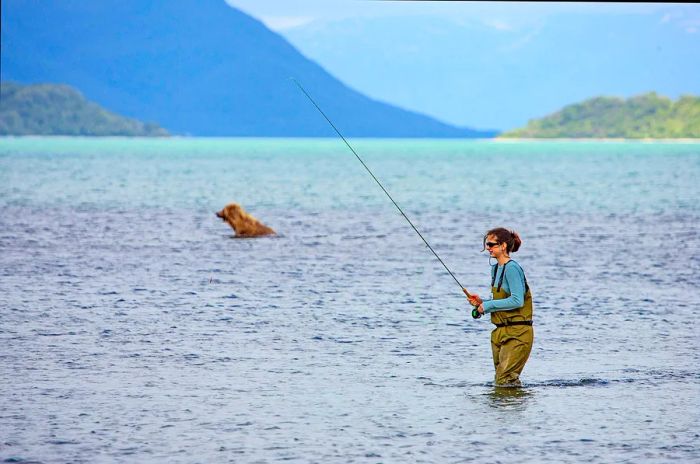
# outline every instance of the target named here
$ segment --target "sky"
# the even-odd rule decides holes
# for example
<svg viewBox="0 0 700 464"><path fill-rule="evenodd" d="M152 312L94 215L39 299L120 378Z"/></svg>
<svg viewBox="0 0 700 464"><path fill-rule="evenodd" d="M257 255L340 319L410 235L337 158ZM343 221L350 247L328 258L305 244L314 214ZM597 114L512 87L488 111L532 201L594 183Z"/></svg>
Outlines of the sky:
<svg viewBox="0 0 700 464"><path fill-rule="evenodd" d="M531 119L546 116L568 105L601 95L625 98L653 91L673 99L685 94L700 95L700 59L692 59L700 56L700 4L640 3L454 2L442 1L312 0L225 0L230 4L258 19L292 43L302 54L315 61L341 81L371 98L428 115L447 123L470 128L505 130L523 126Z"/></svg>
<svg viewBox="0 0 700 464"><path fill-rule="evenodd" d="M472 19L477 18L496 27L510 27L509 23L534 22L543 17L564 13L579 13L609 15L624 13L649 14L667 10L671 6L688 13L693 12L693 16L688 18L688 28L700 29L700 6L696 5L660 3L596 3L574 2L470 2L446 1L350 0L225 0L230 4L262 21L271 29L280 32L316 21L332 21L353 18L373 18L403 16L424 16L441 17L449 20Z"/></svg>

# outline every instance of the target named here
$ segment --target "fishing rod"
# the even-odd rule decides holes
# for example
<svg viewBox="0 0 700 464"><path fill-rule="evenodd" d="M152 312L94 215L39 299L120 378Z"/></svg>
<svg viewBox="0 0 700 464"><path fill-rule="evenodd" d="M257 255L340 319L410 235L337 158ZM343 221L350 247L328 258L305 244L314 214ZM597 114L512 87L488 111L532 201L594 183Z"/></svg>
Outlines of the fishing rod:
<svg viewBox="0 0 700 464"><path fill-rule="evenodd" d="M455 276L412 222L373 173L348 142L333 123L299 82L295 78L290 78L306 96L331 126L379 186L418 235L443 266L470 300L472 295L461 284ZM472 316L475 320L481 316L476 309L477 305L473 305Z"/></svg>

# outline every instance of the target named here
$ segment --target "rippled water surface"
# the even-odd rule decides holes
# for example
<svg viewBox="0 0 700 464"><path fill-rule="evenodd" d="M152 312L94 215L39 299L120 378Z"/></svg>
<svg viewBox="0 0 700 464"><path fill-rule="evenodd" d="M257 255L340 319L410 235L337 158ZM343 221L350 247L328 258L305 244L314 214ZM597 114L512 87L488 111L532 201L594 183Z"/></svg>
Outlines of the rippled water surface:
<svg viewBox="0 0 700 464"><path fill-rule="evenodd" d="M323 463L490 462L700 462L700 345L698 338L700 143L518 142L402 140L350 141L465 287L484 294L489 286L488 260L480 250L481 235L492 226L505 225L521 232L524 247L514 256L526 271L535 301L535 347L523 374L524 389L501 391L493 387L488 320L472 321L460 289L340 140L171 139L162 140L28 138L0 140L0 457L7 462L316 462ZM212 213L233 200L280 233L274 238L232 240L232 230Z"/></svg>

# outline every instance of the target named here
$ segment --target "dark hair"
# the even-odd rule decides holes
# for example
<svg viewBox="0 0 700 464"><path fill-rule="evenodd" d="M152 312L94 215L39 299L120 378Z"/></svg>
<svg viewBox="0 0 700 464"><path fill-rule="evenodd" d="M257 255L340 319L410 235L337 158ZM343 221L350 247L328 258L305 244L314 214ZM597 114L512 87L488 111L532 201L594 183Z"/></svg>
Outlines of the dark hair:
<svg viewBox="0 0 700 464"><path fill-rule="evenodd" d="M507 253L517 252L523 242L517 232L500 227L489 230L484 236L483 239L484 251L487 238L489 235L496 237L498 243L506 243L507 247Z"/></svg>

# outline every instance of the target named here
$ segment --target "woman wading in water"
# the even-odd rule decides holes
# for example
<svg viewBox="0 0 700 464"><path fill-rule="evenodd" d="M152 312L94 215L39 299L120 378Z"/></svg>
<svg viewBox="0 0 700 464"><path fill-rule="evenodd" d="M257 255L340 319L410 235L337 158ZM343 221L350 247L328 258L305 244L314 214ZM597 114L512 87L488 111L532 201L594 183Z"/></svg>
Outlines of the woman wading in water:
<svg viewBox="0 0 700 464"><path fill-rule="evenodd" d="M534 334L532 324L533 309L531 294L523 271L519 264L510 258L510 254L518 250L522 242L517 233L503 228L496 228L487 232L483 240L484 250L488 250L491 257L496 259L497 263L491 266L491 283L492 299L484 301L476 294L467 295L471 304L477 307L478 314L490 314L492 323L496 326L491 335L491 344L495 369L495 382L497 386L521 386L519 377L531 352Z"/></svg>

